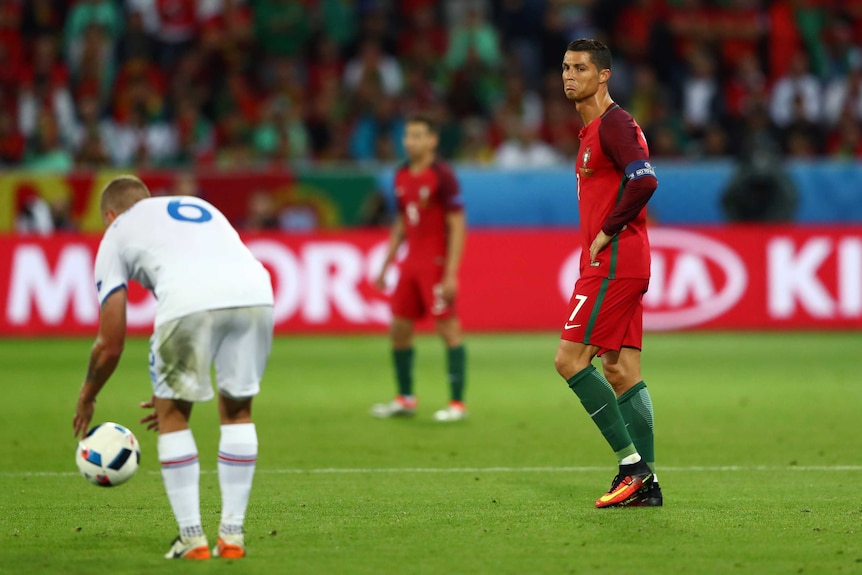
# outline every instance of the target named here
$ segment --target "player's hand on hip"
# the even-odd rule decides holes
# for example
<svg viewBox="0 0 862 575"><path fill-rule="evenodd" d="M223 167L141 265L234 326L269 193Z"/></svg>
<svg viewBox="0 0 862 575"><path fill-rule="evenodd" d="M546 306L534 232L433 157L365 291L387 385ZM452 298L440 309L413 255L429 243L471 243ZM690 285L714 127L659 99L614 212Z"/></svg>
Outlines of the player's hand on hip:
<svg viewBox="0 0 862 575"><path fill-rule="evenodd" d="M139 420L139 423L147 425L146 429L158 432L159 427L158 424L158 419L154 403L155 395L148 401L142 402L138 405L144 409L153 409L153 412Z"/></svg>
<svg viewBox="0 0 862 575"><path fill-rule="evenodd" d="M75 437L83 437L89 428L90 423L93 417L95 408L95 399L87 400L79 397L76 408L76 413L73 419L73 428Z"/></svg>
<svg viewBox="0 0 862 575"><path fill-rule="evenodd" d="M595 262L598 255L610 242L612 238L600 230L590 246L590 261Z"/></svg>

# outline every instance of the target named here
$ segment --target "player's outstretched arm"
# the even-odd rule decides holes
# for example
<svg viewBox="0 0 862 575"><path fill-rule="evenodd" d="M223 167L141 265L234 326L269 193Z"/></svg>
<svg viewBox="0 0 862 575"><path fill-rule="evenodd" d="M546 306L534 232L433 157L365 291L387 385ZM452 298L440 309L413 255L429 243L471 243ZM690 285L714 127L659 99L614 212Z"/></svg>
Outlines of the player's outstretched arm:
<svg viewBox="0 0 862 575"><path fill-rule="evenodd" d="M124 346L126 327L126 309L127 297L125 287L115 291L106 298L101 307L99 331L92 350L86 377L79 394L73 425L75 436L83 436L86 432L94 413L96 396L114 371L119 361Z"/></svg>
<svg viewBox="0 0 862 575"><path fill-rule="evenodd" d="M374 285L381 290L385 289L385 276L388 269L394 260L397 252L400 246L403 242L405 238L405 224L402 214L397 214L392 225L387 253Z"/></svg>
<svg viewBox="0 0 862 575"><path fill-rule="evenodd" d="M449 212L446 217L447 233L447 253L442 284L444 299L451 302L457 293L457 278L466 240L466 220L464 212L460 210Z"/></svg>

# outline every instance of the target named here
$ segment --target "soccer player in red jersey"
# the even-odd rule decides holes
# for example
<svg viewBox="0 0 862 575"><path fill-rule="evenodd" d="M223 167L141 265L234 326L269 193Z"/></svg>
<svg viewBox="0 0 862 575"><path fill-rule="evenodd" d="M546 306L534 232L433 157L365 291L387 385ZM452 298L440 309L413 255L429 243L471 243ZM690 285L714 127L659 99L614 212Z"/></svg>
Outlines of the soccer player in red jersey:
<svg viewBox="0 0 862 575"><path fill-rule="evenodd" d="M575 284L555 360L556 371L565 379L617 455L620 470L608 492L597 500L596 507L632 506L661 506L662 496L652 468L654 464L653 415L651 399L641 376L640 356L642 344L643 295L647 290L650 273L650 254L646 223L646 205L658 185L643 133L630 114L618 106L610 97L607 84L611 74L611 55L608 47L594 39L580 39L569 43L563 59L562 74L565 96L572 101L583 120L576 170L581 239L580 277ZM601 356L604 378L592 364L592 358Z"/></svg>
<svg viewBox="0 0 862 575"><path fill-rule="evenodd" d="M466 359L460 324L455 312L455 301L458 288L458 270L465 243L466 224L458 183L451 168L435 157L439 136L434 123L426 117L416 116L409 119L405 127L404 146L409 160L396 171L394 184L398 210L392 229L387 255L376 282L378 289L384 289L386 274L402 243L406 241L408 250L400 270L400 278L391 298L392 319L391 334L398 394L392 402L373 405L371 414L380 418L415 415L417 402L413 392L413 322L429 315L435 319L438 332L446 345L448 373L451 390L451 400L448 406L433 414L436 421L457 421L467 416L463 400Z"/></svg>

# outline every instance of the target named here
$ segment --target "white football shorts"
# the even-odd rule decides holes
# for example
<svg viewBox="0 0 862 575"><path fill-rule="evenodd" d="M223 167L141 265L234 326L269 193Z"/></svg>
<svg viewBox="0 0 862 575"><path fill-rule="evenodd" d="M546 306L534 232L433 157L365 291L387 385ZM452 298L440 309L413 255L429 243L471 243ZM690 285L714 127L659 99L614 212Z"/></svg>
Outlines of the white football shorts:
<svg viewBox="0 0 862 575"><path fill-rule="evenodd" d="M272 344L273 328L273 309L270 305L209 310L188 315L165 323L157 327L151 339L149 363L151 379L155 397L198 402L209 401L214 397L211 378L211 366L215 366L216 382L220 394L233 399L249 398L258 394Z"/></svg>

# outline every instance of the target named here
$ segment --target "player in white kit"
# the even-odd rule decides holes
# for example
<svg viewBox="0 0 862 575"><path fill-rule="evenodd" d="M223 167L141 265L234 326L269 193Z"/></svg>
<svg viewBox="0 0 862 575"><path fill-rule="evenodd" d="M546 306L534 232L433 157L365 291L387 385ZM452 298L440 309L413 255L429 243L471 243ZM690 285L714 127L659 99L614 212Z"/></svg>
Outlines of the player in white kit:
<svg viewBox="0 0 862 575"><path fill-rule="evenodd" d="M151 197L147 187L136 177L124 176L112 180L102 192L101 209L106 229L95 263L95 279L101 306L99 332L92 351L86 378L81 388L73 424L76 436L85 434L93 416L96 396L116 367L124 346L126 323L127 281L135 279L158 298L149 362L153 399L140 405L155 412L140 421L159 431L158 452L164 483L180 532L166 558L208 559L211 555L200 516L198 451L188 423L193 404L214 398L209 368L215 365L221 428L218 458L218 472L222 498L222 512L217 545L212 554L233 558L245 556L243 525L254 473L258 442L251 416L252 398L257 395L272 343L273 319L273 295L269 273L253 256L223 214L205 200L192 197Z"/></svg>

